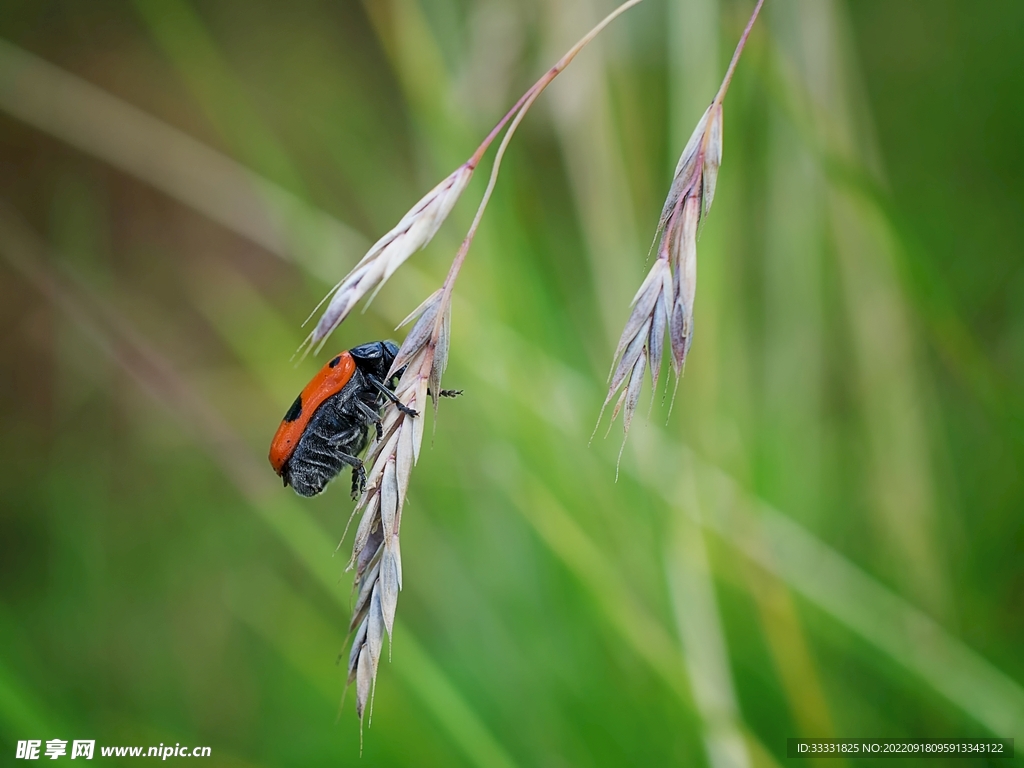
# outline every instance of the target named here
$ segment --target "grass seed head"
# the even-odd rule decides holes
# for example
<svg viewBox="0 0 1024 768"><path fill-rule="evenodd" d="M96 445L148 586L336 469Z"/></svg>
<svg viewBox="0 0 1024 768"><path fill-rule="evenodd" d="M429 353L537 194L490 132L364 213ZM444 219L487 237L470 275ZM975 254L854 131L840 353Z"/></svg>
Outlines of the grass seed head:
<svg viewBox="0 0 1024 768"><path fill-rule="evenodd" d="M474 168L466 162L424 196L400 221L396 226L377 241L347 276L332 289L327 307L305 343L309 348L318 347L335 328L343 321L362 298L379 289L410 256L427 245L450 213L472 176Z"/></svg>
<svg viewBox="0 0 1024 768"><path fill-rule="evenodd" d="M712 203L722 156L722 106L716 102L705 111L681 154L659 222L658 258L632 301L630 314L615 352L608 391L600 414L619 393L611 418L612 422L622 411L624 436L628 434L638 402L645 369L649 366L653 390L657 390L664 348L664 334L668 333L672 367L678 384L692 340L697 261L696 244L699 228Z"/></svg>
<svg viewBox="0 0 1024 768"><path fill-rule="evenodd" d="M403 324L416 321L399 350L390 374L403 371L394 392L403 408L392 406L387 409L381 427L381 436L373 442L364 463L370 467L365 488L353 514L361 514L349 567L355 569L356 595L350 627L355 634L348 664L348 681L356 683L356 710L361 720L368 705L372 708L372 697L384 636L391 639L402 580L401 550L399 542L401 519L412 469L417 460L423 436L423 415L429 386L436 399L447 355L450 320L450 294L439 291L431 295Z"/></svg>

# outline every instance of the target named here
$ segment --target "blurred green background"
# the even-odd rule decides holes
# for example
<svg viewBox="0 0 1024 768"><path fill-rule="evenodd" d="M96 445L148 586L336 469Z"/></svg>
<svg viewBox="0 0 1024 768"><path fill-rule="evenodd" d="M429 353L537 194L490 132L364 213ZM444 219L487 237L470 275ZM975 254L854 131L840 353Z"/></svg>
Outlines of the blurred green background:
<svg viewBox="0 0 1024 768"><path fill-rule="evenodd" d="M724 168L700 244L695 343L670 416L659 392L648 420L637 419L614 483L621 427L587 447L609 366L679 152L716 88L753 3L739 0L648 0L613 24L542 96L512 143L493 199L456 291L449 385L467 393L444 404L413 476L403 533L404 577L392 660L383 660L362 759L351 695L339 717L350 590L345 544L333 555L350 510L344 481L312 501L281 488L264 456L281 414L325 356L293 364L303 320L324 293L423 193L464 160L513 100L613 5L605 0L311 0L293 3L231 0L3 0L0 24L0 752L6 765L19 739L96 739L99 745L208 744L216 766L386 765L457 766L782 765L788 737L1024 737L1024 5L1017 0L768 0L726 101ZM331 337L325 354L383 337L441 281L483 189L489 158L435 241Z"/></svg>

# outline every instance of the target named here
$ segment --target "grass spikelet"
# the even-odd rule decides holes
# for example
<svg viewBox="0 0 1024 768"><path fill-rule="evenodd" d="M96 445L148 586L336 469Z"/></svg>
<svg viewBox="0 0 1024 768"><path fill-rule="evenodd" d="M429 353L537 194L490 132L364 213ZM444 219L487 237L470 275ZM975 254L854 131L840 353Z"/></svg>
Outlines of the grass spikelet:
<svg viewBox="0 0 1024 768"><path fill-rule="evenodd" d="M740 55L763 3L759 0L741 37L719 91L696 125L680 156L657 227L658 257L631 303L631 312L614 354L607 394L598 418L598 427L609 403L619 395L611 417L612 423L621 411L623 415L624 444L636 409L645 368L649 367L653 390L657 390L662 361L664 333L668 333L670 358L677 388L693 336L693 312L696 287L697 259L697 240L700 227L713 202L723 151L723 101Z"/></svg>
<svg viewBox="0 0 1024 768"><path fill-rule="evenodd" d="M378 290L411 255L429 244L449 214L472 177L475 166L467 161L422 198L400 221L395 227L376 242L363 258L331 292L329 303L304 345L308 349L322 345L327 336L346 318L362 298Z"/></svg>
<svg viewBox="0 0 1024 768"><path fill-rule="evenodd" d="M362 515L355 537L349 569L355 569L356 595L350 626L355 635L348 665L348 683L356 683L356 709L360 720L372 705L373 690L385 634L391 638L402 579L402 569L399 539L402 515L412 469L418 459L424 431L422 413L429 397L442 394L439 383L446 364L450 321L450 294L438 290L420 306L416 323L399 350L392 373L402 372L394 392L400 405L389 409L382 424L381 432L370 448L365 463L370 468L366 485L353 513Z"/></svg>

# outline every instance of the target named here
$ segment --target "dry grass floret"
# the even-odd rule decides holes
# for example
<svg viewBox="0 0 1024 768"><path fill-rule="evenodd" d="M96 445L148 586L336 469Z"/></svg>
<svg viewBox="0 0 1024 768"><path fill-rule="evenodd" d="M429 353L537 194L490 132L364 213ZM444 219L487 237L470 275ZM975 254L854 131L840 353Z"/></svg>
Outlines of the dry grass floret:
<svg viewBox="0 0 1024 768"><path fill-rule="evenodd" d="M329 299L328 305L306 342L309 347L317 345L317 352L330 333L343 321L362 298L377 291L412 254L426 246L433 238L472 178L476 163L471 159L457 169L422 198L400 221L394 228L378 240L347 276L335 286L325 299Z"/></svg>

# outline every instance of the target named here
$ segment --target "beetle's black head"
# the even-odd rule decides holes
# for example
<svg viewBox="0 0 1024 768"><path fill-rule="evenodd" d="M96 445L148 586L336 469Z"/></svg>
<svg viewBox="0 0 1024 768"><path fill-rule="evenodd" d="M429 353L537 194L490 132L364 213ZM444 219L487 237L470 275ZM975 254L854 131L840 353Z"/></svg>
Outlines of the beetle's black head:
<svg viewBox="0 0 1024 768"><path fill-rule="evenodd" d="M399 350L398 346L391 340L366 343L353 348L349 352L358 368L365 374L372 374L379 380L383 381L391 367ZM401 371L395 374L400 375Z"/></svg>

